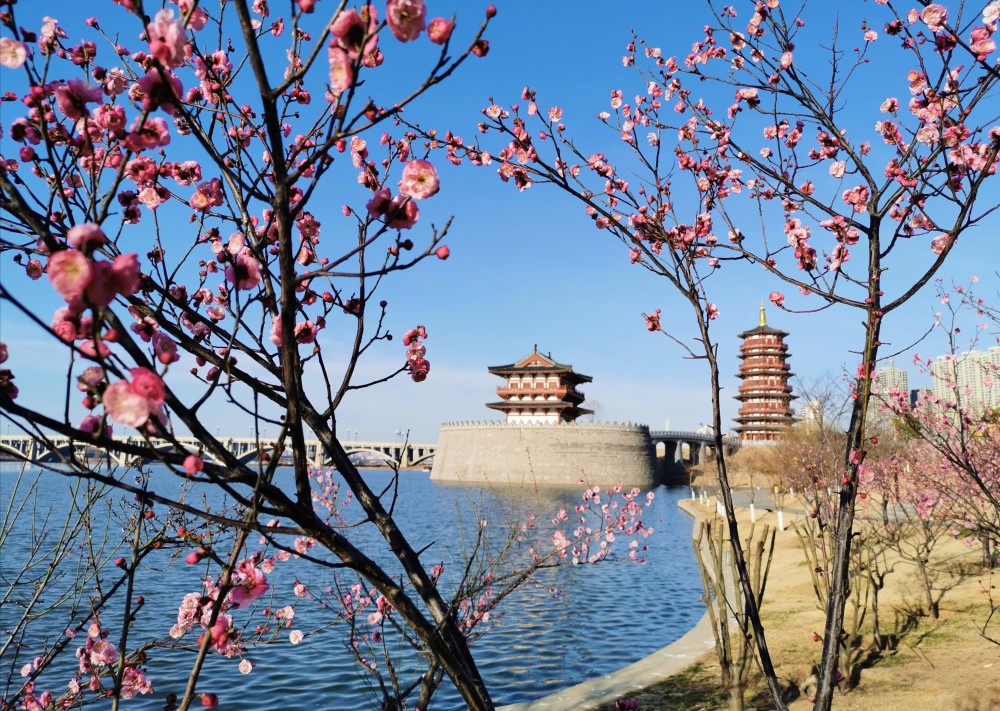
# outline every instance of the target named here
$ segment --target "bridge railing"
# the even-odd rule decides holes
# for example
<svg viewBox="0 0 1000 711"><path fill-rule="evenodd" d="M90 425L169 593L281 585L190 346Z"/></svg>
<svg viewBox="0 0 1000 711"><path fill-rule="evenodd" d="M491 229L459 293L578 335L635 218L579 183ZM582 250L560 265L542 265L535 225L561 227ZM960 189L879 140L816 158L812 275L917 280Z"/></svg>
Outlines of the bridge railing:
<svg viewBox="0 0 1000 711"><path fill-rule="evenodd" d="M342 441L341 444L348 453L368 452L382 456L386 463L405 467L415 465L430 459L436 452L437 444L423 443L376 442L362 441ZM26 459L40 458L61 452L66 453L71 446L82 448L90 446L61 435L48 437L44 440L26 435L2 435L0 439L0 450L10 455ZM260 452L267 452L275 446L274 441L266 438L236 437L224 437L218 439L233 456L242 459ZM164 439L152 439L147 441L136 437L122 436L114 437L115 441L136 445L144 445L165 451L173 448L174 444ZM306 440L305 445L312 466L323 466L327 461L319 440ZM202 446L199 439L191 437L177 437L178 444L196 452Z"/></svg>

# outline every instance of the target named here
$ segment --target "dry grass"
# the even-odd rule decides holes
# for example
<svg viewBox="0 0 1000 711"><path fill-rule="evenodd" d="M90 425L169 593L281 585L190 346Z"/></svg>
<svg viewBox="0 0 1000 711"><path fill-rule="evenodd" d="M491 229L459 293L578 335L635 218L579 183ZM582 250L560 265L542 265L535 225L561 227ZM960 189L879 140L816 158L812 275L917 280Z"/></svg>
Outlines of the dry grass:
<svg viewBox="0 0 1000 711"><path fill-rule="evenodd" d="M862 662L856 689L835 695L834 708L855 711L1000 711L1000 645L985 638L980 632L991 610L983 587L993 585L993 600L1000 606L1000 568L991 576L979 566L979 551L967 549L962 542L947 539L935 551L932 563L942 571L942 584L951 586L944 595L938 620L924 614L914 567L898 560L880 596L881 631L891 642L887 650L874 651L870 615L866 621L864 641L858 655ZM822 647L813 637L822 633L824 614L819 610L797 536L789 529L778 536L762 612L768 645L792 711L811 710L809 682ZM718 662L711 653L683 673L633 695L642 711L669 710L705 711L726 708L726 699L718 684ZM773 707L759 678L749 692L747 708L768 709ZM1000 641L1000 611L996 612L986 634ZM614 703L599 707L599 711L613 711ZM716 508L712 506L698 511L709 516ZM774 524L773 515L768 514L763 521Z"/></svg>

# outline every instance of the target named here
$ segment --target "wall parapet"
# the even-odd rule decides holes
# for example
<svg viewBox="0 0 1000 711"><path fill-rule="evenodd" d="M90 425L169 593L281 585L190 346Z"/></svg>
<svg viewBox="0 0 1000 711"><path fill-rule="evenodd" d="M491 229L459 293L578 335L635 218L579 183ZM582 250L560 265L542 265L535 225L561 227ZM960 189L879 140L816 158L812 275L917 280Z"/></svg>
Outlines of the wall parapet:
<svg viewBox="0 0 1000 711"><path fill-rule="evenodd" d="M503 420L481 420L479 421L462 421L446 422L441 424L441 429L480 428L502 428L557 429L605 429L609 428L639 432L650 432L648 425L626 422L622 423L616 422L563 422L557 423L541 422L510 423Z"/></svg>

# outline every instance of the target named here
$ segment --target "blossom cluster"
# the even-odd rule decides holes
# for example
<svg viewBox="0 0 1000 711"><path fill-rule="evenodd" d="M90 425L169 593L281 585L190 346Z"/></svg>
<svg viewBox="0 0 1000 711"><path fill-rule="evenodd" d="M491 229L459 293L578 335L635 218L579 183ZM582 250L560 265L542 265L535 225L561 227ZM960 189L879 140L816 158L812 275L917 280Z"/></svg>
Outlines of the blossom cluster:
<svg viewBox="0 0 1000 711"><path fill-rule="evenodd" d="M427 330L421 325L406 332L403 337L403 345L407 347L406 357L410 375L414 382L423 382L429 373L430 363L425 357L426 349L421 339L427 339Z"/></svg>

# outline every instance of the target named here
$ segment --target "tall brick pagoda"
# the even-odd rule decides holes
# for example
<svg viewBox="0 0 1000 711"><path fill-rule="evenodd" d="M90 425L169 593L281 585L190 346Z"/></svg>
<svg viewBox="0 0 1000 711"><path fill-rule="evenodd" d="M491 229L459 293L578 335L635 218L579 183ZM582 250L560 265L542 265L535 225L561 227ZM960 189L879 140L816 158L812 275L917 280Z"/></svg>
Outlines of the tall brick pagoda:
<svg viewBox="0 0 1000 711"><path fill-rule="evenodd" d="M789 383L792 374L789 369L787 345L783 340L789 333L767 326L763 302L760 307L759 324L756 328L737 334L743 341L740 350L741 363L738 375L742 382L735 398L741 402L735 429L743 443L765 443L777 440L793 423L793 411L790 406L791 400L796 398Z"/></svg>
<svg viewBox="0 0 1000 711"><path fill-rule="evenodd" d="M539 352L535 345L533 352L512 364L489 367L487 371L504 379L505 383L497 388L497 395L501 398L500 402L487 403L486 407L504 412L508 423L521 424L572 422L582 415L594 412L580 406L584 400L584 395L576 387L592 381L591 376L576 373L570 365L558 363L549 356Z"/></svg>

